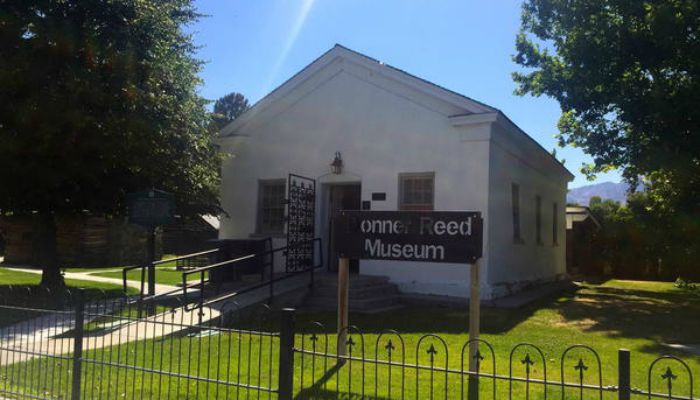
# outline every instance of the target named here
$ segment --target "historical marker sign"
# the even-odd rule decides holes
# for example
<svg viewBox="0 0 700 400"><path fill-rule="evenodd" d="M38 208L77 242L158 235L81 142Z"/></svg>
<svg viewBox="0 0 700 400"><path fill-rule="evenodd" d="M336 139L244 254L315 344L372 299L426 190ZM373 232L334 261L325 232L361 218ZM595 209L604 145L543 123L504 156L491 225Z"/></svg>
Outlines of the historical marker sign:
<svg viewBox="0 0 700 400"><path fill-rule="evenodd" d="M127 195L128 208L129 214L129 222L149 227L152 227L171 224L175 221L175 205L174 196L170 193L154 189L140 192L131 193Z"/></svg>
<svg viewBox="0 0 700 400"><path fill-rule="evenodd" d="M395 260L452 263L473 263L482 256L483 230L483 221L480 212L460 212L442 211L434 212L412 211L341 211L335 218L335 242L342 258Z"/></svg>

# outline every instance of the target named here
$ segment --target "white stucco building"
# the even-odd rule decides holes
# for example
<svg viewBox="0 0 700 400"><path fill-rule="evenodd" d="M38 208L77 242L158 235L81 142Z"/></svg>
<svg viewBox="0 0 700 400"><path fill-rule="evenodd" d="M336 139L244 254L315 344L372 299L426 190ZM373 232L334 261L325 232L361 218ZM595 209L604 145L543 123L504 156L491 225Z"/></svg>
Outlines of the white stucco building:
<svg viewBox="0 0 700 400"><path fill-rule="evenodd" d="M261 100L248 111L222 130L220 144L230 156L223 166L222 205L229 216L221 219L220 238L274 237L276 245L285 245L284 207L280 202L285 196L287 175L293 173L313 178L317 181L315 233L333 253L329 237L329 216L334 209L368 207L372 210L408 210L481 211L484 219L484 251L481 293L484 299L498 297L530 284L559 279L565 274L565 216L567 184L574 177L556 159L497 109L433 84L346 48L336 45ZM361 260L354 270L362 274L388 276L403 292L468 297L469 271L466 265ZM343 159L343 173L333 174L329 166L338 151ZM336 268L334 258L325 251L329 270Z"/></svg>

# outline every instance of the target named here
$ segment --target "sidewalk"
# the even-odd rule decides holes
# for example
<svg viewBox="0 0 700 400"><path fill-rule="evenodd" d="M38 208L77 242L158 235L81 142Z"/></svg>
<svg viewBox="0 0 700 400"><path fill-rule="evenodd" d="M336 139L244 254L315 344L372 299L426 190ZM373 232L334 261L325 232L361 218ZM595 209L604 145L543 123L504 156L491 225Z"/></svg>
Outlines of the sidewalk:
<svg viewBox="0 0 700 400"><path fill-rule="evenodd" d="M124 285L122 279L91 275L95 272L65 272L64 277L68 279L72 279L97 282L104 283L108 283L120 286ZM160 294L180 289L177 286L161 284L156 283L155 288L156 294ZM5 267L6 270L38 274L42 274L41 270L25 268ZM127 286L140 290L141 288L141 282L139 281L127 280ZM117 271L121 271L121 269L113 269ZM100 272L104 272L101 269Z"/></svg>
<svg viewBox="0 0 700 400"><path fill-rule="evenodd" d="M269 298L269 287L261 287L245 294L234 301L223 301L209 307L187 311L181 307L139 320L112 315L120 301L124 304L122 299L109 302L99 301L99 310L96 303L86 304L84 326L100 318L107 319L101 326L105 330L87 333L83 340L83 350L92 350L142 340L153 339L173 334L197 326L202 312L201 320L203 324L220 316L224 309L230 311L234 309L240 310L250 306L264 302ZM64 357L73 351L74 341L72 337L60 337L74 329L74 313L70 311L47 311L47 315L0 329L0 366L26 361L36 357ZM299 275L275 284L275 295L279 296L308 287L308 276ZM120 279L94 276L82 272L65 274L66 278L89 280L112 283L122 283ZM158 285L155 290L160 293L179 288L169 285ZM129 286L140 288L140 282L128 281ZM18 271L32 271L26 269L12 268ZM231 288L227 293L234 293L235 289Z"/></svg>
<svg viewBox="0 0 700 400"><path fill-rule="evenodd" d="M140 340L153 339L169 335L197 325L200 311L202 312L202 321L206 322L220 316L220 311L208 307L187 311L182 307L138 320L130 318L110 315L100 306L99 313L93 305L86 305L84 327L90 322L102 318L108 319L102 326L107 329L101 332L91 332L83 337L83 350L87 351ZM74 339L65 333L75 329L73 312L58 311L35 319L26 321L0 329L0 365L5 366L39 357L55 357L73 352Z"/></svg>
<svg viewBox="0 0 700 400"><path fill-rule="evenodd" d="M74 329L74 312L58 310L45 315L0 329L0 347L8 349L0 352L0 365L28 360L37 356L30 353L54 355L70 353L73 349L73 339L59 337ZM84 340L83 347L86 350L101 348L120 342L124 343L146 338L153 338L167 335L184 329L198 319L197 313L179 308L171 312L163 313L136 321L132 321L115 316L111 318L115 328L100 335L92 335ZM119 304L123 305L123 299L85 304L85 324L112 313ZM122 279L91 275L91 272L64 272L64 278L112 284L122 286ZM178 286L155 284L156 295L179 290ZM203 311L203 323L219 316L220 312L206 307ZM42 274L42 270L8 267L7 270L29 273ZM142 285L140 281L127 280L127 286L140 290ZM29 353L16 353L8 350L21 350Z"/></svg>

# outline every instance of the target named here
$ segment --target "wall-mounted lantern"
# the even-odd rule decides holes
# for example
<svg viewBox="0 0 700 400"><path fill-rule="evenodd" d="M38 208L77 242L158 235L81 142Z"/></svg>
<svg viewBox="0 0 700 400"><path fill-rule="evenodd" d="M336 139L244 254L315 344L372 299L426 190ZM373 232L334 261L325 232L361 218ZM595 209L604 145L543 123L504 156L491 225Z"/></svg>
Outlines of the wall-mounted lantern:
<svg viewBox="0 0 700 400"><path fill-rule="evenodd" d="M335 174L341 174L342 172L343 166L343 162L342 157L340 152L336 152L335 155L333 162L330 164L332 173Z"/></svg>

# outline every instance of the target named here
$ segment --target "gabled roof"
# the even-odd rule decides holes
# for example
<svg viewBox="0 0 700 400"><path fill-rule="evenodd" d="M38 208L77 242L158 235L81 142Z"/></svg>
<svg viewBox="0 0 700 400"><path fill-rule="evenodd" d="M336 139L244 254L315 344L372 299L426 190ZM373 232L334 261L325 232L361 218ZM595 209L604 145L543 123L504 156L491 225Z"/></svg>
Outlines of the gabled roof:
<svg viewBox="0 0 700 400"><path fill-rule="evenodd" d="M261 99L248 110L223 128L220 132L220 137L235 136L237 130L246 124L246 122L277 98L282 97L299 84L303 83L309 76L331 63L339 57L349 59L370 68L374 68L424 92L431 94L457 107L464 109L466 114L491 113L499 111L497 109L488 105L415 76L397 68L338 44L323 54Z"/></svg>
<svg viewBox="0 0 700 400"><path fill-rule="evenodd" d="M456 96L468 103L462 104L466 106L471 106L475 103L485 108L479 112L494 112L499 111L493 107L457 92L451 90L419 77L409 73L399 68L392 66L381 61L368 56L338 44L333 47L335 48L340 48L357 56L402 74L408 78L413 79L440 91L444 92L446 94Z"/></svg>
<svg viewBox="0 0 700 400"><path fill-rule="evenodd" d="M529 141L546 154L557 167L571 180L573 176L564 166L535 140L511 121L503 112L496 108L428 81L378 60L338 44L320 56L257 102L248 110L223 128L220 132L220 137L226 137L237 136L237 132L246 125L260 112L265 109L276 100L283 97L323 68L340 58L344 58L388 76L421 92L439 99L463 111L455 115L449 115L450 119L458 119L464 117L472 119L481 117L486 121L499 116L510 124Z"/></svg>
<svg viewBox="0 0 700 400"><path fill-rule="evenodd" d="M574 223L578 223L583 222L589 219L599 230L601 226L599 222L592 213L589 207L585 206L566 206L566 222L567 230L573 229Z"/></svg>

